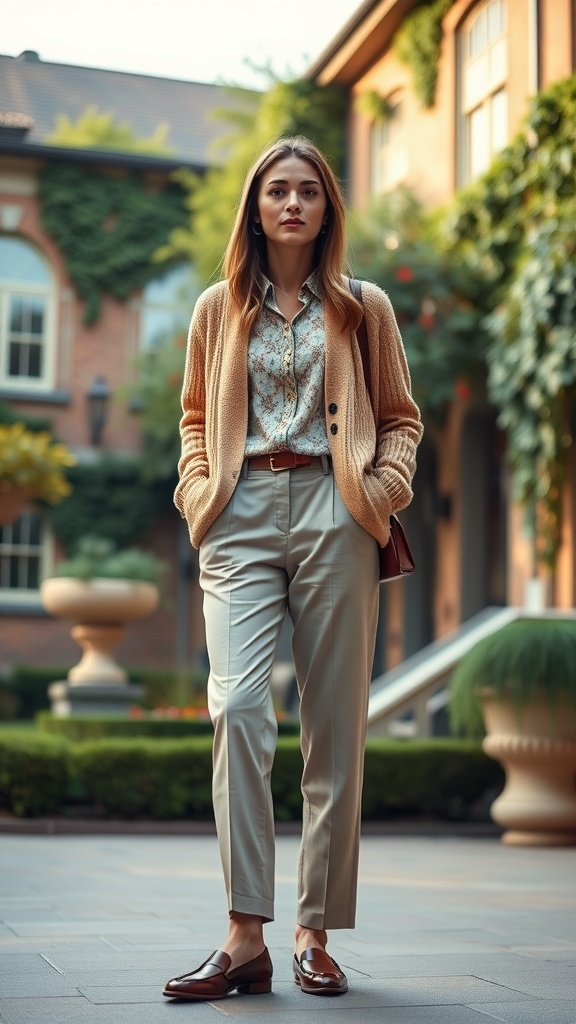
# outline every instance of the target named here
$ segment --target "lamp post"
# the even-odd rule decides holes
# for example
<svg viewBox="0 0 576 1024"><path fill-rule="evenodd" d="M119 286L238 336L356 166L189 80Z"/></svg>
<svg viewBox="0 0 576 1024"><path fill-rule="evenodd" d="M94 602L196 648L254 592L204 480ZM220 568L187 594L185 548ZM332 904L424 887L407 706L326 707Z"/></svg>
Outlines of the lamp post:
<svg viewBox="0 0 576 1024"><path fill-rule="evenodd" d="M90 435L90 443L95 446L99 445L101 441L104 426L106 421L110 394L110 390L107 384L106 379L102 376L97 376L94 380L87 392L88 416Z"/></svg>

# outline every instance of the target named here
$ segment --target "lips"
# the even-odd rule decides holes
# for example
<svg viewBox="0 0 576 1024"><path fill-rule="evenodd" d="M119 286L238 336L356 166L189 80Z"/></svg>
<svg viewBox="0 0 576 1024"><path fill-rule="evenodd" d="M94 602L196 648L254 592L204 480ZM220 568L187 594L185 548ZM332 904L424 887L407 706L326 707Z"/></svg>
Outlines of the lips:
<svg viewBox="0 0 576 1024"><path fill-rule="evenodd" d="M283 222L282 221L282 226L299 226L303 224L304 222L303 223L300 219L294 218L292 219L288 219Z"/></svg>

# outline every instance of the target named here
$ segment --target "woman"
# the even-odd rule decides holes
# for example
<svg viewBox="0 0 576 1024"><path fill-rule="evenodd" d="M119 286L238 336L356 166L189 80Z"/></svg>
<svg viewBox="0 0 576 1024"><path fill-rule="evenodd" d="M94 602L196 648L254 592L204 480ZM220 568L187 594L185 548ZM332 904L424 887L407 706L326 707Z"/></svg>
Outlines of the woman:
<svg viewBox="0 0 576 1024"><path fill-rule="evenodd" d="M197 970L168 982L164 995L191 1000L220 998L231 992L270 992L273 967L263 939L263 924L273 919L274 827L270 780L277 730L269 686L275 645L287 609L293 623L293 654L300 696L303 826L298 878L298 910L293 967L295 979L304 993L337 995L346 991L347 979L326 951L328 929L354 927L364 744L369 683L374 651L378 598L378 546L388 542L390 514L410 503L416 448L422 434L418 410L412 399L404 351L389 300L377 286L363 283L362 294L369 338L372 410L354 332L364 313L344 275L344 206L338 183L322 153L305 138L280 139L265 152L248 173L225 259L225 280L207 289L196 304L190 329L182 401L182 450L175 501L198 548L210 671L207 700L214 727L213 803L229 905L229 933L223 945Z"/></svg>

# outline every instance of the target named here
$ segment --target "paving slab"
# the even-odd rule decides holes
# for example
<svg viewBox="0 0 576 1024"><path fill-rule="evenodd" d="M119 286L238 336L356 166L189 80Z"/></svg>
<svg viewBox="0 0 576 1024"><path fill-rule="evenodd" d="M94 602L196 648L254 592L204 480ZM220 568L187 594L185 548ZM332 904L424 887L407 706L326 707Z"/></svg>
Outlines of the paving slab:
<svg viewBox="0 0 576 1024"><path fill-rule="evenodd" d="M291 968L299 836L281 833L277 838L277 920L265 929L275 969L272 993L258 996L233 996L211 1003L178 1004L161 996L163 984L170 977L194 968L223 941L227 913L214 834L0 834L0 1024L159 1024L177 1017L221 1024L225 1018L254 1019L257 1024L313 1024L316 1020L346 1024L485 1024L576 1024L576 850L506 848L497 836L407 836L368 834L362 837L357 928L330 933L330 950L349 976L349 992L336 1000L305 996L293 983Z"/></svg>

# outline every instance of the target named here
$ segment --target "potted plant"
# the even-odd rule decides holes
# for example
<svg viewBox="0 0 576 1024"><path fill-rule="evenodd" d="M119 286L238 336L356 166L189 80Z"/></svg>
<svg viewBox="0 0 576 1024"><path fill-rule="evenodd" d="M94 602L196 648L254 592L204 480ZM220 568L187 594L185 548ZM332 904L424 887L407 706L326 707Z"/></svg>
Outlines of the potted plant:
<svg viewBox="0 0 576 1024"><path fill-rule="evenodd" d="M59 504L71 491L71 487L64 474L64 469L75 464L76 459L65 445L56 443L47 431L29 431L22 422L0 425L0 526L10 525L17 519L26 503L31 500L41 500L54 505Z"/></svg>
<svg viewBox="0 0 576 1024"><path fill-rule="evenodd" d="M452 675L449 709L454 732L476 734L484 726L486 733L483 742L484 752L503 763L506 775L505 787L491 807L492 818L506 829L502 839L506 844L527 845L573 845L576 840L576 619L551 615L541 618L523 617L480 641L462 660Z"/></svg>
<svg viewBox="0 0 576 1024"><path fill-rule="evenodd" d="M58 564L53 576L44 580L40 588L41 599L45 609L52 615L72 622L71 636L83 649L83 657L68 673L68 684L54 683L49 690L55 712L59 714L70 713L70 699L83 702L83 710L126 710L138 697L135 687L127 685L127 673L114 660L112 652L122 636L127 622L142 618L154 612L159 603L161 583L166 569L165 563L151 553L137 548L118 550L109 539L88 535L78 542L73 557ZM72 692L74 688L83 692Z"/></svg>

